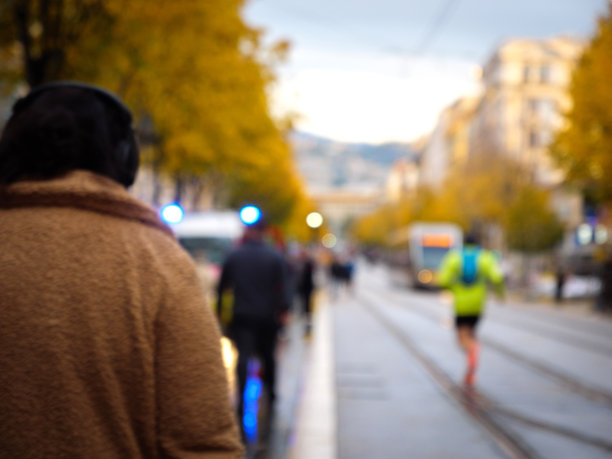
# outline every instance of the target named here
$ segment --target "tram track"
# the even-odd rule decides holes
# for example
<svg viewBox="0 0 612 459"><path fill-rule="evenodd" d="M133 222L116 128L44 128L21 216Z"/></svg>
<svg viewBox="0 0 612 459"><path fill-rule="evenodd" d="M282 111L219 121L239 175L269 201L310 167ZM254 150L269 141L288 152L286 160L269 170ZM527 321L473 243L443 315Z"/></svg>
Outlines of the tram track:
<svg viewBox="0 0 612 459"><path fill-rule="evenodd" d="M586 351L596 353L605 357L610 357L612 354L612 345L604 345L596 340L599 339L608 338L597 331L594 334L598 339L587 339L583 336L577 336L576 329L581 329L583 333L588 333L592 331L586 329L579 324L573 323L574 328L570 329L556 321L552 324L544 323L544 319L529 320L523 319L509 318L505 312L498 309L490 313L490 317L497 319L506 326L523 331L527 331L563 344L568 344Z"/></svg>
<svg viewBox="0 0 612 459"><path fill-rule="evenodd" d="M555 381L564 387L590 400L596 401L612 407L612 393L608 391L588 385L565 373L524 355L497 341L486 337L481 337L480 340L486 346L510 358L521 365L526 366ZM410 308L410 311L434 323L439 323L439 316L432 311L424 309L420 306ZM384 291L378 291L377 294L387 298L393 302L397 302L397 298ZM611 354L603 354L607 357Z"/></svg>
<svg viewBox="0 0 612 459"><path fill-rule="evenodd" d="M555 434L612 453L612 442L572 429L534 418L504 407L480 391L467 390L455 383L438 364L419 348L406 332L386 315L373 299L360 295L358 301L402 346L421 365L444 394L468 413L491 437L497 446L511 458L538 458L539 454L516 433L498 421L497 418L502 417L529 427ZM579 382L539 365L537 369L560 382L570 389L588 398L606 402L612 406L612 396L604 392L585 387ZM487 347L497 346L496 351L507 354L508 350L501 347L496 343L486 342ZM419 314L436 323L438 318L422 312ZM533 368L537 362L531 360L528 365ZM512 355L516 359L522 359L521 355Z"/></svg>
<svg viewBox="0 0 612 459"><path fill-rule="evenodd" d="M462 408L485 430L499 448L509 457L517 459L538 458L536 452L517 435L494 420L476 399L470 397L469 392L463 391L435 362L419 349L410 337L399 327L385 316L370 300L360 297L358 303L362 305L372 317L376 319L402 346L422 367L446 396Z"/></svg>
<svg viewBox="0 0 612 459"><path fill-rule="evenodd" d="M511 322L519 328L528 328L539 333L543 332L552 338L562 342L570 342L573 344L598 353L608 356L612 353L612 346L603 346L596 341L603 339L607 340L612 332L612 327L603 327L599 322L572 321L569 327L565 319L547 312L545 307L535 307L527 303L518 302L516 305L518 309L529 313L529 317L521 317L521 319L508 319L504 311L501 310L495 311L495 316L503 317L505 323ZM584 337L576 336L578 331L589 335L590 340L585 340ZM581 318L577 314L575 318Z"/></svg>
<svg viewBox="0 0 612 459"><path fill-rule="evenodd" d="M585 339L565 330L551 328L544 325L523 320L509 319L503 316L497 312L491 315L500 320L507 326L522 330L526 330L534 332L540 336L544 336L564 344L570 344L576 347L608 357L612 354L612 347L607 347L595 342Z"/></svg>
<svg viewBox="0 0 612 459"><path fill-rule="evenodd" d="M601 402L612 408L612 394L606 391L591 387L566 374L552 368L513 350L509 347L491 339L483 337L480 341L489 348L505 355L518 363L528 366L551 379L555 380L563 386L572 391L590 400Z"/></svg>
<svg viewBox="0 0 612 459"><path fill-rule="evenodd" d="M586 323L585 321L573 321L570 328L563 319L553 316L546 310L520 303L517 305L522 311L529 312L530 317L529 320L536 326L541 326L546 323L546 327L552 329L553 328L562 333L573 333L580 331L601 339L608 339L611 330L607 327L603 327L597 322ZM577 315L573 317L579 318L580 316ZM564 307L560 306L561 310Z"/></svg>

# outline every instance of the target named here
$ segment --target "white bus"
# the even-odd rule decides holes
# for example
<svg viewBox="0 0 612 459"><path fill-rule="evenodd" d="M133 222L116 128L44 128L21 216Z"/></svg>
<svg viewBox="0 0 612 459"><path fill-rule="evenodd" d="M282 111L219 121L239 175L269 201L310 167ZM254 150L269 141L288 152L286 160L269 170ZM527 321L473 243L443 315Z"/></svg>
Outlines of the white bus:
<svg viewBox="0 0 612 459"><path fill-rule="evenodd" d="M437 272L444 257L450 249L461 249L463 244L463 231L458 225L451 223L438 223L416 222L400 230L394 234L390 242L393 249L393 255L391 259L392 271L392 277L395 283L407 284L414 288L424 288L437 287Z"/></svg>
<svg viewBox="0 0 612 459"><path fill-rule="evenodd" d="M240 220L238 212L232 211L187 212L180 222L169 224L177 236L180 243L195 261L200 276L206 288L214 290L220 273L220 268L226 256L242 235L244 230L244 225Z"/></svg>

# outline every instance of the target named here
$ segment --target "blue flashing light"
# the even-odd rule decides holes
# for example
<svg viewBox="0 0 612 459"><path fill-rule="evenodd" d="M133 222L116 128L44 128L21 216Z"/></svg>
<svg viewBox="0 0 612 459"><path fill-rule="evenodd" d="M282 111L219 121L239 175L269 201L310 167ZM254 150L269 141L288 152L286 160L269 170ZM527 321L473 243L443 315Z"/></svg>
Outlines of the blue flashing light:
<svg viewBox="0 0 612 459"><path fill-rule="evenodd" d="M247 381L243 396L244 409L243 420L242 419L245 434L249 443L253 443L257 439L258 421L257 417L258 407L258 401L262 388L262 382L256 376L252 376L247 379Z"/></svg>
<svg viewBox="0 0 612 459"><path fill-rule="evenodd" d="M183 209L177 204L168 204L161 209L161 216L164 221L168 223L178 223L183 219L184 213Z"/></svg>
<svg viewBox="0 0 612 459"><path fill-rule="evenodd" d="M262 383L259 379L255 377L249 378L247 383L245 389L244 397L247 403L255 403L260 396Z"/></svg>
<svg viewBox="0 0 612 459"><path fill-rule="evenodd" d="M256 223L260 220L261 216L261 212L259 208L253 205L247 205L241 209L239 213L241 221L246 225L252 225Z"/></svg>
<svg viewBox="0 0 612 459"><path fill-rule="evenodd" d="M257 411L244 412L243 425L244 423L245 431L248 437L252 437L256 433L257 429Z"/></svg>

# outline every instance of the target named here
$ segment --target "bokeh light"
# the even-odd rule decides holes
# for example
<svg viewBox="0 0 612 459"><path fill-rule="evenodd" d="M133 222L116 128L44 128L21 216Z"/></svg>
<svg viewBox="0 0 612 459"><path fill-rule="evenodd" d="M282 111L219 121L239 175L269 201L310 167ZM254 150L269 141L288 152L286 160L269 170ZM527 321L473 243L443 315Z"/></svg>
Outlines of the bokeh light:
<svg viewBox="0 0 612 459"><path fill-rule="evenodd" d="M316 212L312 212L307 215L306 220L307 225L311 228L319 228L323 223L323 217L320 213Z"/></svg>
<svg viewBox="0 0 612 459"><path fill-rule="evenodd" d="M252 225L259 221L261 217L261 212L259 208L253 205L249 205L244 207L240 211L240 218L243 223L247 225Z"/></svg>
<svg viewBox="0 0 612 459"><path fill-rule="evenodd" d="M335 235L331 233L326 233L322 238L322 243L324 247L329 248L334 248L337 244L337 239Z"/></svg>
<svg viewBox="0 0 612 459"><path fill-rule="evenodd" d="M169 204L165 206L161 209L161 216L164 221L168 223L176 223L180 222L183 218L184 212L180 205L173 203L174 204Z"/></svg>

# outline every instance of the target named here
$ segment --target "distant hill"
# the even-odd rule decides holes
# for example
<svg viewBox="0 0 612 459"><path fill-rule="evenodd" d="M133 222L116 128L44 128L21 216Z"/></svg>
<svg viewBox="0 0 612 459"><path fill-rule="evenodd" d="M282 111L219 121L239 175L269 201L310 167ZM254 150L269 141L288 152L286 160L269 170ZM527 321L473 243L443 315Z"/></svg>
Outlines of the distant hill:
<svg viewBox="0 0 612 459"><path fill-rule="evenodd" d="M290 142L293 148L298 168L309 187L323 188L334 187L379 187L383 185L392 164L400 158L414 159L415 153L410 143L386 143L382 144L350 143L339 142L329 139L298 131L293 131L290 136Z"/></svg>

